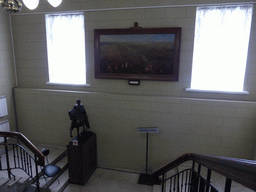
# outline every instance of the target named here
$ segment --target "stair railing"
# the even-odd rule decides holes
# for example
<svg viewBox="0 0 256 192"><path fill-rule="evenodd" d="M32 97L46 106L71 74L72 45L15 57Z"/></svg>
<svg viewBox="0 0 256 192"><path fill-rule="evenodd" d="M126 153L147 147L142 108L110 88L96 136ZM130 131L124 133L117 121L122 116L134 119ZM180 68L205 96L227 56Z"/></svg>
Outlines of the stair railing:
<svg viewBox="0 0 256 192"><path fill-rule="evenodd" d="M203 155L188 153L181 156L175 160L168 164L162 168L154 172L152 175L156 184L161 177L162 191L165 191L167 183L170 192L175 191L206 192L210 191L213 192L218 191L211 183L211 176L212 171L220 174L226 178L224 192L231 192L231 186L232 180L252 190L256 191L256 161L250 160L241 159L224 157L216 156ZM192 167L167 178L165 178L168 172L173 169L177 167L187 161L192 161ZM207 167L207 175L204 179L201 174L201 166ZM195 168L195 163L198 164L196 172Z"/></svg>
<svg viewBox="0 0 256 192"><path fill-rule="evenodd" d="M0 143L0 145L4 145L5 150L6 162L6 168L3 168L3 167L0 160L0 170L5 170L9 173L7 174L10 180L12 175L15 180L15 176L12 174L11 170L14 169L20 169L24 171L31 179L34 179L34 173L36 176L36 181L37 191L39 191L39 183L38 168L38 164L39 166L43 166L45 165L44 156L34 145L34 144L25 137L22 133L18 132L8 132L0 131L0 137L4 137L4 143ZM25 147L24 147L21 145L14 143L16 144L9 144L7 138L16 138L18 142L21 142ZM9 152L13 152L13 160L11 164L10 162L10 158ZM34 158L25 148L26 147L28 149L34 154ZM33 164L35 169L33 171ZM1 156L0 159L1 161Z"/></svg>

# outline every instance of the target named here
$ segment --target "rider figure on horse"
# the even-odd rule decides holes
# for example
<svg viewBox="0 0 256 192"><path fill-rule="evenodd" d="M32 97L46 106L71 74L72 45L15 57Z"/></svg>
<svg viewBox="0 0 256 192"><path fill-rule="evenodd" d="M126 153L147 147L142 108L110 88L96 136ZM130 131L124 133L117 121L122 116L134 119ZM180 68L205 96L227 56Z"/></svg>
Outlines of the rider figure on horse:
<svg viewBox="0 0 256 192"><path fill-rule="evenodd" d="M73 109L68 112L69 114L70 120L72 120L70 130L70 137L73 137L72 132L73 128L77 128L77 135L79 135L79 127L83 126L83 131L85 131L85 125L86 127L86 132L88 127L89 128L90 128L87 115L85 109L83 105L82 105L80 100L77 100L77 104L73 107Z"/></svg>

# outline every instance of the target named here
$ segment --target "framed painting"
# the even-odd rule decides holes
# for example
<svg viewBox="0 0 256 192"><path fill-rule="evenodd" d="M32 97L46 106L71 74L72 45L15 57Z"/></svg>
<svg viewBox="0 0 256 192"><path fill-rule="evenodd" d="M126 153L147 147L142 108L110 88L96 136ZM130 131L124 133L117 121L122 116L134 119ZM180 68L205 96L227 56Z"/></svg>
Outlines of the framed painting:
<svg viewBox="0 0 256 192"><path fill-rule="evenodd" d="M178 81L179 71L180 41L181 43L181 28L148 28L132 27L134 28L122 29L94 29L94 44L95 66L95 78L125 79L132 80L149 80L172 81Z"/></svg>

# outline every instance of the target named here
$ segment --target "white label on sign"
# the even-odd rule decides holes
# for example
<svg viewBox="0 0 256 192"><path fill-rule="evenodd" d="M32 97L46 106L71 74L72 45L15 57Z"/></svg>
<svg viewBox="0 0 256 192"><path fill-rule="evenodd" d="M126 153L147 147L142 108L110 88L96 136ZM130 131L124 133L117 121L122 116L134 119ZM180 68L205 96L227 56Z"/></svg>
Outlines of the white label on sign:
<svg viewBox="0 0 256 192"><path fill-rule="evenodd" d="M158 133L159 132L159 128L155 127L140 127L142 128L137 128L137 132L140 133Z"/></svg>

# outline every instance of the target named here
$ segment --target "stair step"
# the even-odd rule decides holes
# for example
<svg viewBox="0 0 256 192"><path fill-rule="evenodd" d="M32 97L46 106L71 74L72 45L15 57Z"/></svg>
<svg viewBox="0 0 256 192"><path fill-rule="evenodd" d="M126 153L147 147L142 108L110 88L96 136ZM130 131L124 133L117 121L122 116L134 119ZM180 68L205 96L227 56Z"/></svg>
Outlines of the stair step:
<svg viewBox="0 0 256 192"><path fill-rule="evenodd" d="M66 164L63 168L62 166L60 173L59 173L54 177L52 178L48 181L47 182L43 187L43 188L47 188L47 187L52 185L67 169L68 168L68 164Z"/></svg>
<svg viewBox="0 0 256 192"><path fill-rule="evenodd" d="M47 187L43 188L44 185L45 187L45 181L43 177L43 173L41 173L41 169L39 165L38 168L39 173L40 191L43 192L50 192L50 190L51 189L55 189L51 191L59 192L64 191L64 190L68 184L68 173L67 168L68 170L67 159L67 153L65 149L66 148L61 148L49 146L46 148L49 148L51 152L50 153L48 157L51 162L50 164L55 164L61 168L62 168L61 172L59 175L58 174L60 183L58 183L58 181L53 180L50 178L46 181L51 181L52 185L50 185L50 189L49 188ZM16 179L10 179L9 180L7 171L1 171L0 174L0 191L9 192L25 191L26 192L35 192L36 188L35 182L36 178L36 175L34 178L34 180L27 175L23 170L19 169L12 169L12 174L16 176ZM46 145L40 145L38 148L44 147ZM4 155L3 154L3 158L2 161L6 160ZM34 169L33 171L33 175L35 175L35 171ZM12 153L12 150L9 152ZM13 154L9 154L10 156ZM57 183L56 185L54 184Z"/></svg>
<svg viewBox="0 0 256 192"><path fill-rule="evenodd" d="M1 177L0 178L0 186L5 185L11 180L9 178Z"/></svg>
<svg viewBox="0 0 256 192"><path fill-rule="evenodd" d="M154 185L153 188L152 192L160 192L162 190L162 186L160 185Z"/></svg>
<svg viewBox="0 0 256 192"><path fill-rule="evenodd" d="M26 188L23 192L35 192L36 191L36 187L34 186L30 186ZM41 189L40 187L40 192L52 192L48 189Z"/></svg>
<svg viewBox="0 0 256 192"><path fill-rule="evenodd" d="M61 175L66 172L68 168L66 153L66 151L63 151L58 157L53 160L50 164L59 166L61 169L60 173L54 177L52 178L46 178L47 182L47 185L43 176L43 172L41 170L39 174L40 181L39 179L40 185L40 191L44 192L48 192L52 191L51 188L55 188L56 188L56 192L60 189L63 188L62 192L65 188L63 185L67 182L65 181L61 183L57 185L59 185L57 188L55 185L52 184L58 183L58 179L60 180L61 177L65 177ZM23 191L26 192L35 191L36 187L34 182L36 179L36 177L34 177L34 180L29 180L28 182L29 187L28 187ZM51 186L53 185L53 187Z"/></svg>
<svg viewBox="0 0 256 192"><path fill-rule="evenodd" d="M17 177L14 181L14 178L10 179L2 178L0 178L1 180L0 191L9 192L14 192L19 191L21 184L20 185L19 181L21 178L22 177L18 178Z"/></svg>
<svg viewBox="0 0 256 192"><path fill-rule="evenodd" d="M65 151L61 153L57 158L53 160L50 164L54 165L61 161L66 155L66 151ZM34 180L29 180L29 181L28 185L32 185L36 179L36 175L33 179ZM39 179L40 178L43 176L43 172L41 170L38 175L39 175Z"/></svg>
<svg viewBox="0 0 256 192"><path fill-rule="evenodd" d="M49 188L47 187L40 187L40 192L63 192L68 185L69 184L68 169L67 169L59 176L58 180L55 181ZM35 192L36 190L36 186L31 186L27 188L22 192Z"/></svg>
<svg viewBox="0 0 256 192"><path fill-rule="evenodd" d="M60 154L57 158L50 163L51 164L55 164L65 157L66 155L67 157L67 151L66 150Z"/></svg>
<svg viewBox="0 0 256 192"><path fill-rule="evenodd" d="M51 185L49 189L52 191L50 192L63 192L68 185L69 183L69 173L67 168L60 177Z"/></svg>
<svg viewBox="0 0 256 192"><path fill-rule="evenodd" d="M19 178L14 179L16 180L12 179L6 184L7 188L11 188L12 187L18 183L19 183L19 181L23 178L21 177L17 177Z"/></svg>

